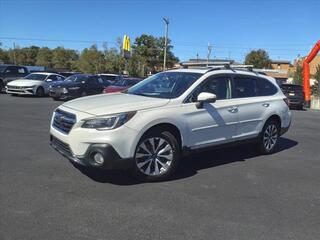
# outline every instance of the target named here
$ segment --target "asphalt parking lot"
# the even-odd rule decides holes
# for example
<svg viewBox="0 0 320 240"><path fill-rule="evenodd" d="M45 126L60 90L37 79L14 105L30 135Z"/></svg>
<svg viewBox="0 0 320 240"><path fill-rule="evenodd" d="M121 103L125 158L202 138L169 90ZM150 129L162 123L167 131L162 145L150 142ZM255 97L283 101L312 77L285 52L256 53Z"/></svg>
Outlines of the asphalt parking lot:
<svg viewBox="0 0 320 240"><path fill-rule="evenodd" d="M2 240L17 239L29 240L34 239L79 239L219 239L267 239L319 239L320 233L320 112L312 111L294 111L292 128L282 137L276 153L268 156L257 156L250 145L195 154L185 159L177 174L172 180L158 183L141 183L133 180L121 172L106 172L76 167L49 147L49 123L52 112L61 102L55 102L49 98L15 97L0 93L0 236Z"/></svg>

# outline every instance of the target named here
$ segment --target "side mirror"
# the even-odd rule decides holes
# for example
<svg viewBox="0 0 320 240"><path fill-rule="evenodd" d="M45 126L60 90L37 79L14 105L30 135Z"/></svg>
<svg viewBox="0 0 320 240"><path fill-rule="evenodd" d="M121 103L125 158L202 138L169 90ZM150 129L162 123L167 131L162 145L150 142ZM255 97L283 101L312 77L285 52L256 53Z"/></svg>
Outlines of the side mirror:
<svg viewBox="0 0 320 240"><path fill-rule="evenodd" d="M204 103L213 103L215 102L217 98L215 94L210 93L206 92L202 92L198 95L197 100L196 108L197 107L198 108L202 108Z"/></svg>
<svg viewBox="0 0 320 240"><path fill-rule="evenodd" d="M47 79L46 82L52 82L52 79Z"/></svg>

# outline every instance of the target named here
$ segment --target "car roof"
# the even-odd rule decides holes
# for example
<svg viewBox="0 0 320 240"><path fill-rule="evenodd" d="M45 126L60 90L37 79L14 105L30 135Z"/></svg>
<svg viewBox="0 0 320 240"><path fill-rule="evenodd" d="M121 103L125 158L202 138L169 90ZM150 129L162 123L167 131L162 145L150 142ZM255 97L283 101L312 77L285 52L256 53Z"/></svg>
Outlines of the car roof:
<svg viewBox="0 0 320 240"><path fill-rule="evenodd" d="M101 73L97 75L108 76L120 76L117 74L113 74L105 73Z"/></svg>
<svg viewBox="0 0 320 240"><path fill-rule="evenodd" d="M166 72L185 72L194 73L207 74L207 73L211 75L216 74L237 74L246 75L264 78L269 80L273 82L275 82L277 81L273 78L264 74L259 73L261 72L255 71L250 71L244 68L244 69L239 68L225 69L222 67L219 66L211 68L195 69L179 69L169 70Z"/></svg>
<svg viewBox="0 0 320 240"><path fill-rule="evenodd" d="M60 75L56 73L44 72L32 72L29 74L37 74L50 75Z"/></svg>
<svg viewBox="0 0 320 240"><path fill-rule="evenodd" d="M99 76L95 74L86 74L80 73L82 74L74 74L69 77L74 76L81 76L88 77L95 76Z"/></svg>

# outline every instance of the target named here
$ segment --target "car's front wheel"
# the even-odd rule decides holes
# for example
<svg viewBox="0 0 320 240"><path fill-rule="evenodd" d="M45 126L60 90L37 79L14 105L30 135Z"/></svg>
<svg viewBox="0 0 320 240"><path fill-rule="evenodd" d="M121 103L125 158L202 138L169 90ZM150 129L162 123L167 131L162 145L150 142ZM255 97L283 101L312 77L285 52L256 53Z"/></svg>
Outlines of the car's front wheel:
<svg viewBox="0 0 320 240"><path fill-rule="evenodd" d="M175 170L177 168L180 157L180 149L177 140L174 135L167 131L152 131L142 138L137 146L134 159L134 163L133 172L135 176L144 179L142 180L153 181L163 180L169 177Z"/></svg>
<svg viewBox="0 0 320 240"><path fill-rule="evenodd" d="M262 131L258 144L258 148L261 154L269 154L273 153L278 142L278 140L280 133L280 126L279 122L273 119L267 121Z"/></svg>
<svg viewBox="0 0 320 240"><path fill-rule="evenodd" d="M36 91L36 96L39 97L43 97L45 93L43 88L42 87L38 87L38 89Z"/></svg>

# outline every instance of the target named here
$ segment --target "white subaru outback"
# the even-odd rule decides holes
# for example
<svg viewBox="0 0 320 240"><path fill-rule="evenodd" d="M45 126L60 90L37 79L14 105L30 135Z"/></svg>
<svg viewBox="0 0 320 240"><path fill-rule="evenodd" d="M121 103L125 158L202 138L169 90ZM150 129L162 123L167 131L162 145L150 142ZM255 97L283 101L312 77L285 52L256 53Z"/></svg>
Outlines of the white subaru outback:
<svg viewBox="0 0 320 240"><path fill-rule="evenodd" d="M122 93L106 94L86 97L64 103L54 111L51 124L50 145L63 155L72 161L82 165L108 169L128 169L137 176L149 180L155 180L164 179L174 172L182 156L192 151L220 145L243 142L249 140L254 141L262 154L268 154L273 152L278 141L279 136L287 131L291 122L291 113L287 105L287 100L273 78L251 71L221 67L209 69L181 69L162 72L146 79Z"/></svg>

